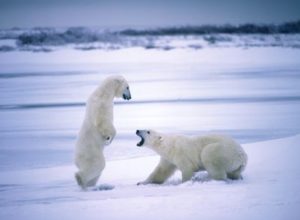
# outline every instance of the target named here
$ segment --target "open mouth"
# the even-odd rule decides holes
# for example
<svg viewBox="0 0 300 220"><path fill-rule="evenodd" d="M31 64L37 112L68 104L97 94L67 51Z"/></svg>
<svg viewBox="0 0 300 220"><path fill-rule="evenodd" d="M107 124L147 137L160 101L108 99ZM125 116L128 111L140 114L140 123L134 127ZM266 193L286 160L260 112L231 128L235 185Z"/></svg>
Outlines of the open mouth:
<svg viewBox="0 0 300 220"><path fill-rule="evenodd" d="M138 135L141 139L137 144L137 146L142 146L143 145L145 140L144 139L144 138L141 134L137 132L136 135L137 133L137 137Z"/></svg>

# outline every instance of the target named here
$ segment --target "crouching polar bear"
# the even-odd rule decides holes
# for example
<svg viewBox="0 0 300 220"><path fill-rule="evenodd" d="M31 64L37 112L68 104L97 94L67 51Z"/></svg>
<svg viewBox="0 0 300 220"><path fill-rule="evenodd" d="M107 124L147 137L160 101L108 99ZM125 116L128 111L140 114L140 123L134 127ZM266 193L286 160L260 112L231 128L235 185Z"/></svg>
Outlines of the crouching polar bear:
<svg viewBox="0 0 300 220"><path fill-rule="evenodd" d="M84 120L78 135L75 150L75 163L79 171L75 173L75 177L78 184L80 186L84 189L90 186L94 186L97 182L105 165L105 159L103 153L104 146L111 143L116 134L116 130L113 124L113 101L114 97L123 97L123 99L127 100L131 99L130 89L129 88L128 83L124 77L120 76L110 76L104 80L100 86L91 94L87 102Z"/></svg>
<svg viewBox="0 0 300 220"><path fill-rule="evenodd" d="M237 179L241 178L241 172L245 169L247 162L247 156L245 152L239 144L229 137L220 135L213 135L188 137L181 135L165 135L152 130L137 130L136 133L142 140L136 146L147 146L156 152L161 156L160 162L155 169L145 181L138 183L138 184L145 184L154 183L158 184L162 183L172 175L177 168L182 172L182 182L190 180L195 172L203 170L206 170L211 178L216 180Z"/></svg>

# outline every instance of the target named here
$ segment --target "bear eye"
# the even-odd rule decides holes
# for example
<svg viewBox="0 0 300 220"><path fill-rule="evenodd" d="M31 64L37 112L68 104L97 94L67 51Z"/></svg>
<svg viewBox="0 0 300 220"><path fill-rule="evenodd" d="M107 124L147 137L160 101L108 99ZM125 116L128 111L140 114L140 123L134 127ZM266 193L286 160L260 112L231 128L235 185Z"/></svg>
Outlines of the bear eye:
<svg viewBox="0 0 300 220"><path fill-rule="evenodd" d="M129 90L129 87L127 85L126 89Z"/></svg>
<svg viewBox="0 0 300 220"><path fill-rule="evenodd" d="M106 140L109 140L110 138L111 137L107 137Z"/></svg>
<svg viewBox="0 0 300 220"><path fill-rule="evenodd" d="M150 131L147 131L147 134L150 134Z"/></svg>

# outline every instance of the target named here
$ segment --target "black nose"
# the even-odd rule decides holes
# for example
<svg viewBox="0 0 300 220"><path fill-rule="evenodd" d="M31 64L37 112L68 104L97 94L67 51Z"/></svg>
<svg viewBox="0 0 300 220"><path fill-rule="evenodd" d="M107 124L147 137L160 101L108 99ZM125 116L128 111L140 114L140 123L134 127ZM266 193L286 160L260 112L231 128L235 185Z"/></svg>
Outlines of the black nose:
<svg viewBox="0 0 300 220"><path fill-rule="evenodd" d="M140 130L136 130L136 134L139 134L140 132Z"/></svg>
<svg viewBox="0 0 300 220"><path fill-rule="evenodd" d="M127 95L123 94L123 99L126 100L130 100L131 99L131 95Z"/></svg>

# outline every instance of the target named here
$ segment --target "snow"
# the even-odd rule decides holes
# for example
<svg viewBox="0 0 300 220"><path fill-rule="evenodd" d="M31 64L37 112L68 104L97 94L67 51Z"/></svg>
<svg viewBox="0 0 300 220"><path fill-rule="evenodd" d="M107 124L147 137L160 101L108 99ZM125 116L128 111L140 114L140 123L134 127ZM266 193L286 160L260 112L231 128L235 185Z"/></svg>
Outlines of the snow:
<svg viewBox="0 0 300 220"><path fill-rule="evenodd" d="M0 53L0 130L1 139L0 152L0 170L36 168L71 164L74 142L84 114L84 104L88 96L104 78L111 74L121 74L129 80L133 98L129 103L116 99L115 110L115 124L119 132L112 147L107 149L107 159L126 159L140 156L153 155L152 151L134 151L131 146L135 145L135 129L153 128L162 131L188 134L204 134L208 132L224 133L232 136L242 143L248 143L289 136L300 133L300 124L294 121L300 121L300 90L299 65L300 49L267 47L246 49L234 48L208 48L199 50L179 49L168 51L134 48L111 51L96 50L82 51L67 48L48 53L36 53L25 51L15 51L7 53Z"/></svg>
<svg viewBox="0 0 300 220"><path fill-rule="evenodd" d="M223 67L227 67L234 64L236 68L246 65L251 66L258 67L262 65L274 65L277 67L283 64L291 64L293 68L297 60L297 56L300 50L292 48L279 48L275 47L257 48L246 49L237 47L225 48L205 48L201 50L185 49L178 49L170 51L152 50L146 50L142 48L136 47L114 51L97 50L87 51L79 51L67 47L62 50L54 51L50 53L36 53L24 51L24 52L15 51L7 53L0 53L1 72L7 71L11 71L11 65L15 64L14 71L19 70L18 66L23 67L22 71L31 71L47 67L49 71L54 71L58 69L62 71L71 70L75 70L79 71L86 70L93 71L98 70L101 65L114 63L121 64L130 64L134 63L155 64L159 63L167 65L174 64L191 64L195 63L205 65L204 68L210 70L214 70L218 67L211 65L216 62ZM64 67L63 64L73 64Z"/></svg>
<svg viewBox="0 0 300 220"><path fill-rule="evenodd" d="M278 36L283 46L269 47L277 38L271 35L263 39L254 35L249 38L245 36L231 36L231 42L222 41L196 49L191 47L207 42L202 39L174 37L156 38L158 48L146 49L129 46L115 50L94 49L85 51L74 49L73 45L61 46L50 52L34 52L15 49L0 54L0 219L146 219L293 219L298 219L300 215L299 175L300 167L298 161L300 137L300 79L300 50L291 45L298 45L299 35ZM138 141L134 130L152 128L164 132L189 134L224 133L232 136L243 145L249 156L249 164L241 181L220 182L209 180L205 172L197 173L192 181L180 185L179 171L164 185L136 186L137 182L144 180L154 168L159 159L153 152L145 148L140 149L135 146ZM73 177L75 170L72 159L75 139L83 118L85 102L88 96L104 78L111 74L121 74L128 79L133 98L129 103L116 99L114 120L118 133L113 143L105 149L107 165L99 182L101 191L82 192L77 186ZM15 41L2 39L3 46L11 45ZM159 48L167 46L174 47L169 50ZM259 43L263 45L250 46Z"/></svg>
<svg viewBox="0 0 300 220"><path fill-rule="evenodd" d="M123 29L107 28L107 29L82 27L54 28L11 29L0 29L0 51L4 52L17 51L50 52L68 47L83 51L100 50L104 50L108 51L136 47L152 50L154 49L167 51L177 49L191 49L198 50L203 48L218 47L241 47L245 48L254 47L276 47L299 48L300 43L299 32L299 21L288 23L277 26L269 25L263 27L253 24L236 27L205 26L191 27L177 27L130 29ZM12 46L7 40L14 41Z"/></svg>
<svg viewBox="0 0 300 220"><path fill-rule="evenodd" d="M113 190L83 192L76 185L72 175L76 169L72 166L66 166L18 171L6 171L0 173L1 198L0 219L65 219L154 219L253 219L298 219L300 214L299 208L300 202L299 182L300 164L298 157L300 153L300 134L292 137L282 139L243 145L249 157L249 163L245 171L243 180L226 182L209 180L204 172L197 173L193 180L181 185L179 172L163 185L156 185L136 186L137 182L144 180L157 163L159 158L155 156L144 157L112 161L108 162L101 178L100 184L108 184L114 186Z"/></svg>

